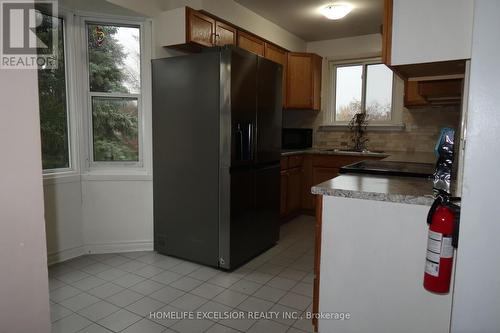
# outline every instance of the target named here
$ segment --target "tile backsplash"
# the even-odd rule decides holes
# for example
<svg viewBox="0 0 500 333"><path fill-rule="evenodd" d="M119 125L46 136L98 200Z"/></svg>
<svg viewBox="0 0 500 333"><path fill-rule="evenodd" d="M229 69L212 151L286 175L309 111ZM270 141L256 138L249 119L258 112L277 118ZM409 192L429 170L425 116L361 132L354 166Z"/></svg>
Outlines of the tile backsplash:
<svg viewBox="0 0 500 333"><path fill-rule="evenodd" d="M450 127L455 128L458 132L460 121L460 108L456 106L449 106L447 107L441 107L407 110L409 109L403 108L402 118L405 128L401 130L386 130L382 131L378 130L368 131L367 136L369 140L367 144L368 149L373 150L410 152L432 152L442 127ZM283 127L313 128L314 132L313 146L317 148L349 148L352 146L351 135L348 129L344 130L334 129L336 130L318 128L324 124L322 112L317 112L305 110L284 110L283 119Z"/></svg>

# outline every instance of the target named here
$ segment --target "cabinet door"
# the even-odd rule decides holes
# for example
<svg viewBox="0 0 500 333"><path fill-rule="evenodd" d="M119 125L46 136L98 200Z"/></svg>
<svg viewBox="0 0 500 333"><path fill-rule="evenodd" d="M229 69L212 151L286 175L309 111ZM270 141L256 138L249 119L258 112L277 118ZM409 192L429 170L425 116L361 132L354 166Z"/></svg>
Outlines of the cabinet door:
<svg viewBox="0 0 500 333"><path fill-rule="evenodd" d="M213 45L213 38L215 34L215 20L195 10L188 8L187 11L187 42L190 42L209 47Z"/></svg>
<svg viewBox="0 0 500 333"><path fill-rule="evenodd" d="M235 45L236 43L236 34L237 36L236 28L233 27L224 23L216 21L218 22L214 23L216 24L216 32L215 39L216 45L220 46L229 45Z"/></svg>
<svg viewBox="0 0 500 333"><path fill-rule="evenodd" d="M322 69L322 58L316 55L312 55L312 85L313 89L312 94L312 110L321 110L321 91Z"/></svg>
<svg viewBox="0 0 500 333"><path fill-rule="evenodd" d="M302 108L306 109L311 107L312 103L312 89L313 91L311 76L312 78L312 63L310 55L298 53L288 53L287 74L287 90L286 107L291 108Z"/></svg>
<svg viewBox="0 0 500 333"><path fill-rule="evenodd" d="M404 99L405 107L409 108L416 107L422 107L430 105L447 105L460 104L461 102L462 88L463 84L461 79L451 79L447 80L419 81L405 81L405 97Z"/></svg>
<svg viewBox="0 0 500 333"><path fill-rule="evenodd" d="M285 104L286 98L286 80L287 58L287 51L267 42L265 45L265 52L264 57L270 60L280 64L283 66L283 86L282 84L283 92L283 104Z"/></svg>
<svg viewBox="0 0 500 333"><path fill-rule="evenodd" d="M302 187L302 169L300 168L288 169L287 199L286 201L287 203L287 209L288 213L293 213L297 212L301 209Z"/></svg>
<svg viewBox="0 0 500 333"><path fill-rule="evenodd" d="M265 43L264 40L241 31L238 31L238 46L246 50L261 56L264 56Z"/></svg>
<svg viewBox="0 0 500 333"><path fill-rule="evenodd" d="M314 204L315 196L311 194L312 180L312 155L304 155L303 164L303 179L302 202L302 209L310 211L314 209Z"/></svg>
<svg viewBox="0 0 500 333"><path fill-rule="evenodd" d="M281 171L281 175L280 178L281 182L280 203L280 216L282 217L286 216L287 212L287 208L286 204L287 198L287 185L288 175L287 171Z"/></svg>
<svg viewBox="0 0 500 333"><path fill-rule="evenodd" d="M419 94L418 82L416 81L405 81L405 88L404 103L405 107L420 107L427 106L428 102L424 97Z"/></svg>
<svg viewBox="0 0 500 333"><path fill-rule="evenodd" d="M319 167L313 167L313 186L314 186L338 176L339 170L341 169L337 168Z"/></svg>

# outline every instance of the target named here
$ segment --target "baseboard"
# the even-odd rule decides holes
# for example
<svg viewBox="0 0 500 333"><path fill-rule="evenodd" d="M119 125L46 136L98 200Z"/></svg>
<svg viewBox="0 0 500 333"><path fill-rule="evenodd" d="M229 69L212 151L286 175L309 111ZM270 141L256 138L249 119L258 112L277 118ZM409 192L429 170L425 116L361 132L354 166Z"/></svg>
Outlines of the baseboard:
<svg viewBox="0 0 500 333"><path fill-rule="evenodd" d="M50 266L62 262L87 254L117 253L123 252L146 251L153 251L153 241L140 241L138 242L126 242L104 243L88 244L81 246L56 252L48 253L47 258L48 266Z"/></svg>
<svg viewBox="0 0 500 333"><path fill-rule="evenodd" d="M86 250L84 246L80 246L76 247L59 251L50 253L47 254L47 262L49 266L74 258L78 257L85 254Z"/></svg>
<svg viewBox="0 0 500 333"><path fill-rule="evenodd" d="M125 252L144 251L153 251L153 241L134 241L132 242L123 242L103 243L85 244L85 253L88 254L115 253Z"/></svg>

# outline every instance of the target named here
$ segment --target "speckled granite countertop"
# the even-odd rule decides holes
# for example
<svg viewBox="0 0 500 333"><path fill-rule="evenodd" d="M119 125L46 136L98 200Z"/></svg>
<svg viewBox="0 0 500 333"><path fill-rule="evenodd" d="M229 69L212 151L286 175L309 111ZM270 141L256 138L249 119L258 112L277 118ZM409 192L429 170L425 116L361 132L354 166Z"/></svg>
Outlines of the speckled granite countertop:
<svg viewBox="0 0 500 333"><path fill-rule="evenodd" d="M342 151L331 149L327 149L309 148L307 149L282 150L281 156L289 156L303 154L310 154L329 155L360 156L377 157L381 157L385 158L391 156L385 152L384 153L374 152L364 152Z"/></svg>
<svg viewBox="0 0 500 333"><path fill-rule="evenodd" d="M335 155L380 157L386 161L403 162L426 163L435 164L437 159L434 153L420 152L415 152L411 153L398 151L372 152L357 152L341 151L333 149L321 148L309 148L305 149L298 149L282 150L281 155L284 156L289 156L303 154Z"/></svg>
<svg viewBox="0 0 500 333"><path fill-rule="evenodd" d="M324 195L351 198L402 203L430 206L434 200L433 195L433 184L431 180L419 178L386 176L366 175L349 175L345 174L337 177L312 187L311 193L320 195Z"/></svg>

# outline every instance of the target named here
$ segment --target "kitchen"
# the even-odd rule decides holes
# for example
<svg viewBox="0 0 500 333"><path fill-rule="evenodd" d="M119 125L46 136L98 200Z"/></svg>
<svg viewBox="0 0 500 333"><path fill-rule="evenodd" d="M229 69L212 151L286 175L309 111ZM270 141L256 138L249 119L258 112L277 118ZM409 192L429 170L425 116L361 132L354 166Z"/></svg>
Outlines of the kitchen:
<svg viewBox="0 0 500 333"><path fill-rule="evenodd" d="M491 242L496 232L494 195L496 146L487 143L496 141L495 93L498 83L492 55L498 50L484 41L499 25L491 15L499 6L493 1L453 1L410 3L403 1L351 1L339 4L342 18L326 2L294 1L149 1L95 0L86 2L58 1L63 53L55 82L41 70L36 88L36 71L2 70L2 90L11 96L4 110L20 108L16 116L6 115L13 125L2 129L6 152L14 159L5 166L6 215L30 233L5 223L5 253L20 253L15 258L1 256L8 268L1 291L10 302L2 303L1 329L10 332L64 332L204 332L303 332L496 331L500 325L494 313L498 308L498 267L483 263L494 260L499 248ZM427 214L434 200L433 182L424 178L434 172L443 127L455 129L451 188L444 189L450 199L461 197L460 248L456 249L450 291L444 295L432 294L422 286L426 270ZM162 313L253 312L292 314L291 318L148 318L154 310ZM55 106L44 84L64 82L57 86L64 100L58 118L48 117L43 108ZM205 66L173 64L179 59L220 58L232 66ZM107 44L114 41L124 52L115 54L116 67L105 67ZM222 110L229 96L233 123L208 112ZM255 93L236 94L244 77L255 83ZM238 121L240 100L257 106ZM223 221L237 221L242 228L225 230ZM20 309L38 314L26 321L19 318ZM12 89L24 83L27 98ZM106 81L108 73L126 71L113 77L120 82ZM233 174L246 170L251 174L238 180ZM51 128L61 129L57 136L46 137ZM210 49L234 43L238 48ZM60 121L56 127L45 126L47 121ZM14 179L25 182L26 187L15 186ZM479 315L473 308L490 309ZM479 285L477 271L486 282ZM31 302L23 289L32 291ZM41 152L39 106L42 125ZM336 319L325 315L337 311ZM15 151L31 151L22 156Z"/></svg>

